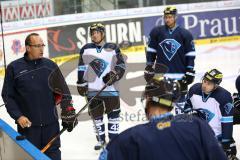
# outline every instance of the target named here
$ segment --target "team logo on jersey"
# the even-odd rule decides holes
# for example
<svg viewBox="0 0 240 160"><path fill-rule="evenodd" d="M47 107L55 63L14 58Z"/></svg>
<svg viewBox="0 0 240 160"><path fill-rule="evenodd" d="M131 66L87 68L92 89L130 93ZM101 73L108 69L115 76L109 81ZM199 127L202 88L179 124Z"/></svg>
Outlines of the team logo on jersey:
<svg viewBox="0 0 240 160"><path fill-rule="evenodd" d="M233 107L232 103L227 103L224 107L226 113L229 114Z"/></svg>
<svg viewBox="0 0 240 160"><path fill-rule="evenodd" d="M208 122L210 122L213 118L215 115L215 114L210 111L206 109L198 109L198 110L202 115L201 116L203 117L200 117L204 119Z"/></svg>
<svg viewBox="0 0 240 160"><path fill-rule="evenodd" d="M160 130L162 130L166 128L171 127L171 122L169 121L165 122L161 122L157 123L157 128Z"/></svg>
<svg viewBox="0 0 240 160"><path fill-rule="evenodd" d="M108 65L108 63L102 59L94 59L93 61L89 63L92 68L98 77L100 77L107 67Z"/></svg>
<svg viewBox="0 0 240 160"><path fill-rule="evenodd" d="M172 39L166 39L160 43L159 44L161 47L166 57L170 62L171 60L174 56L179 48L180 48L181 44L179 44L176 40Z"/></svg>

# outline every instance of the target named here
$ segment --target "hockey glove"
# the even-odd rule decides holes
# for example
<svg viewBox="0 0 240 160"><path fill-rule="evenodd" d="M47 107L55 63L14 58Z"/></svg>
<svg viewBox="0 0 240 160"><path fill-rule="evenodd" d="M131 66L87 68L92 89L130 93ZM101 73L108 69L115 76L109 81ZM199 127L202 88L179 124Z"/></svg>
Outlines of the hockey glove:
<svg viewBox="0 0 240 160"><path fill-rule="evenodd" d="M63 128L66 128L68 132L71 132L75 126L76 126L78 122L76 116L75 110L73 106L71 105L66 108L62 110L61 114L62 124Z"/></svg>
<svg viewBox="0 0 240 160"><path fill-rule="evenodd" d="M182 95L186 95L188 91L188 85L187 84L182 81L184 80L178 80L178 82L180 86L180 90Z"/></svg>
<svg viewBox="0 0 240 160"><path fill-rule="evenodd" d="M63 98L63 95L61 94L54 93L55 104L57 105L60 104Z"/></svg>
<svg viewBox="0 0 240 160"><path fill-rule="evenodd" d="M233 93L233 97L232 95L233 99L234 106L233 111L233 124L235 125L236 124L240 124L240 98L238 93Z"/></svg>
<svg viewBox="0 0 240 160"><path fill-rule="evenodd" d="M187 69L187 70L184 76L183 75L182 83L186 84L187 85L191 84L194 80L195 76L195 71L191 69Z"/></svg>
<svg viewBox="0 0 240 160"><path fill-rule="evenodd" d="M195 116L203 120L207 120L206 114L205 114L204 110L200 109L198 109L188 108L187 106L187 109L185 104L184 113L186 114Z"/></svg>
<svg viewBox="0 0 240 160"><path fill-rule="evenodd" d="M222 146L224 151L226 154L226 155L228 158L229 159L232 157L236 156L237 152L235 142L232 138L232 140L227 142L222 142Z"/></svg>
<svg viewBox="0 0 240 160"><path fill-rule="evenodd" d="M115 82L119 80L119 77L115 71L111 71L108 73L102 78L104 83L108 85L109 86L110 86L115 83Z"/></svg>
<svg viewBox="0 0 240 160"><path fill-rule="evenodd" d="M204 110L200 109L193 109L192 111L192 115L193 115L203 120L207 121L208 118L207 117L206 112L205 114Z"/></svg>
<svg viewBox="0 0 240 160"><path fill-rule="evenodd" d="M77 87L78 93L82 96L86 96L88 90L88 86L87 82L86 82L79 84L78 82Z"/></svg>
<svg viewBox="0 0 240 160"><path fill-rule="evenodd" d="M239 110L240 110L240 98L238 93L233 93L233 99L234 107Z"/></svg>
<svg viewBox="0 0 240 160"><path fill-rule="evenodd" d="M147 65L145 68L144 75L144 77L147 83L150 83L151 82L153 78L155 73L154 70L151 65Z"/></svg>

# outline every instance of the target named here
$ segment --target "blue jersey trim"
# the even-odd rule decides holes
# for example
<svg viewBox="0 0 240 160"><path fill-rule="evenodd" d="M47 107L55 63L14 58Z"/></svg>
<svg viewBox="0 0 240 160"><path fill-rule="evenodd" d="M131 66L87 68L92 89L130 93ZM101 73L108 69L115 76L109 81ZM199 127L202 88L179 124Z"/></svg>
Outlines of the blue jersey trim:
<svg viewBox="0 0 240 160"><path fill-rule="evenodd" d="M119 96L119 92L117 91L104 91L100 93L99 96ZM95 91L91 91L87 93L89 94L86 96L90 97L97 96L95 95L99 92Z"/></svg>
<svg viewBox="0 0 240 160"><path fill-rule="evenodd" d="M82 65L78 66L78 71L86 71L86 66L85 65Z"/></svg>
<svg viewBox="0 0 240 160"><path fill-rule="evenodd" d="M222 139L222 142L230 142L232 140L228 139Z"/></svg>
<svg viewBox="0 0 240 160"><path fill-rule="evenodd" d="M204 93L203 91L202 93L202 101L205 102L207 101L211 94L210 92L205 98Z"/></svg>
<svg viewBox="0 0 240 160"><path fill-rule="evenodd" d="M191 66L187 66L187 68L193 69L195 67Z"/></svg>
<svg viewBox="0 0 240 160"><path fill-rule="evenodd" d="M173 29L168 28L169 34L171 34L175 31L178 26L177 24Z"/></svg>
<svg viewBox="0 0 240 160"><path fill-rule="evenodd" d="M172 113L168 112L167 113L155 116L152 116L150 119L151 122L156 121L158 121L162 119L173 115Z"/></svg>
<svg viewBox="0 0 240 160"><path fill-rule="evenodd" d="M157 50L153 48L149 47L147 48L147 52L157 53Z"/></svg>
<svg viewBox="0 0 240 160"><path fill-rule="evenodd" d="M228 116L226 117L222 117L221 120L222 123L232 123L233 121L233 116Z"/></svg>

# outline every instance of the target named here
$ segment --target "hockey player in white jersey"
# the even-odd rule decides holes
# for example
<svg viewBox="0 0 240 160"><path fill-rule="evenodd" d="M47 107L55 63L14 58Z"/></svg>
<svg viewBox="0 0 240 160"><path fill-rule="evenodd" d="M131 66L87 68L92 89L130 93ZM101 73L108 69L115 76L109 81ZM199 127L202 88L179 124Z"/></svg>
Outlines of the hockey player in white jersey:
<svg viewBox="0 0 240 160"><path fill-rule="evenodd" d="M103 116L106 112L108 119L108 134L110 140L118 134L119 128L120 101L119 96L119 92L116 87L115 82L119 81L124 74L125 70L125 65L124 60L121 54L120 50L116 44L112 43L105 43L105 28L103 24L99 23L95 23L90 26L90 32L92 43L89 43L83 46L80 51L80 55L78 67L78 82L77 80L79 94L87 97L88 101L99 92L98 91L102 89L104 85L108 85L100 94L97 98L93 100L89 107L89 113L95 122L95 127L97 133L97 137L98 143L93 149L98 150L105 144L105 126L103 120Z"/></svg>
<svg viewBox="0 0 240 160"><path fill-rule="evenodd" d="M222 80L223 76L221 72L216 69L213 69L207 72L206 72L202 79L202 83L197 83L192 86L189 90L187 97L187 101L185 105L184 109L186 113L192 111L196 114L201 118L207 121L209 125L210 125L214 132L216 137L221 144L226 154L229 159L236 159L236 147L235 142L232 136L233 130L233 107L231 94L223 88L219 86Z"/></svg>

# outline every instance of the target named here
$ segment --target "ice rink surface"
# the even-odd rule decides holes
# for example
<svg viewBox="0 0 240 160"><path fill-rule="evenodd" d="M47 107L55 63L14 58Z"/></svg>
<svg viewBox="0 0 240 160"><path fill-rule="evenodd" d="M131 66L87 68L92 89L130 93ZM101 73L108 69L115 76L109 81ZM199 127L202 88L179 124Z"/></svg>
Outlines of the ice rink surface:
<svg viewBox="0 0 240 160"><path fill-rule="evenodd" d="M222 43L196 46L197 56L195 62L197 75L196 76L195 82L200 82L201 78L206 71L213 68L216 68L223 72L224 77L221 86L228 90L232 93L236 92L235 85L235 81L236 77L240 74L240 42L231 42L227 43ZM93 130L93 125L91 120L85 118L81 119L78 124L78 126L71 132L66 132L62 134L61 139L62 145L61 149L62 153L62 160L96 160L98 156L99 152L94 151L93 148L96 143L96 139ZM121 101L121 105L120 132L128 128L137 124L144 123L145 121L143 106L141 103L139 98L136 98L134 105L129 104L125 99ZM131 66L131 64L140 63L145 63L145 53L132 53L127 55L127 66ZM130 81L139 77L139 79L143 80L143 72L144 68L142 68L142 71L134 71L126 73L126 82ZM16 129L14 122L8 115L6 111L5 107L0 107L0 117L14 128ZM74 95L73 97L74 105L77 111L84 106L86 102L84 98ZM236 142L239 152L240 153L240 126L234 126L234 138ZM68 84L74 84L77 80L77 70L75 69L66 79ZM145 87L141 86L133 86L128 91L136 91L140 92ZM86 110L83 114L83 117L86 117ZM1 79L1 87L2 85L3 79ZM127 93L119 93L124 95ZM126 83L121 85L127 85ZM237 156L240 157L240 154Z"/></svg>

